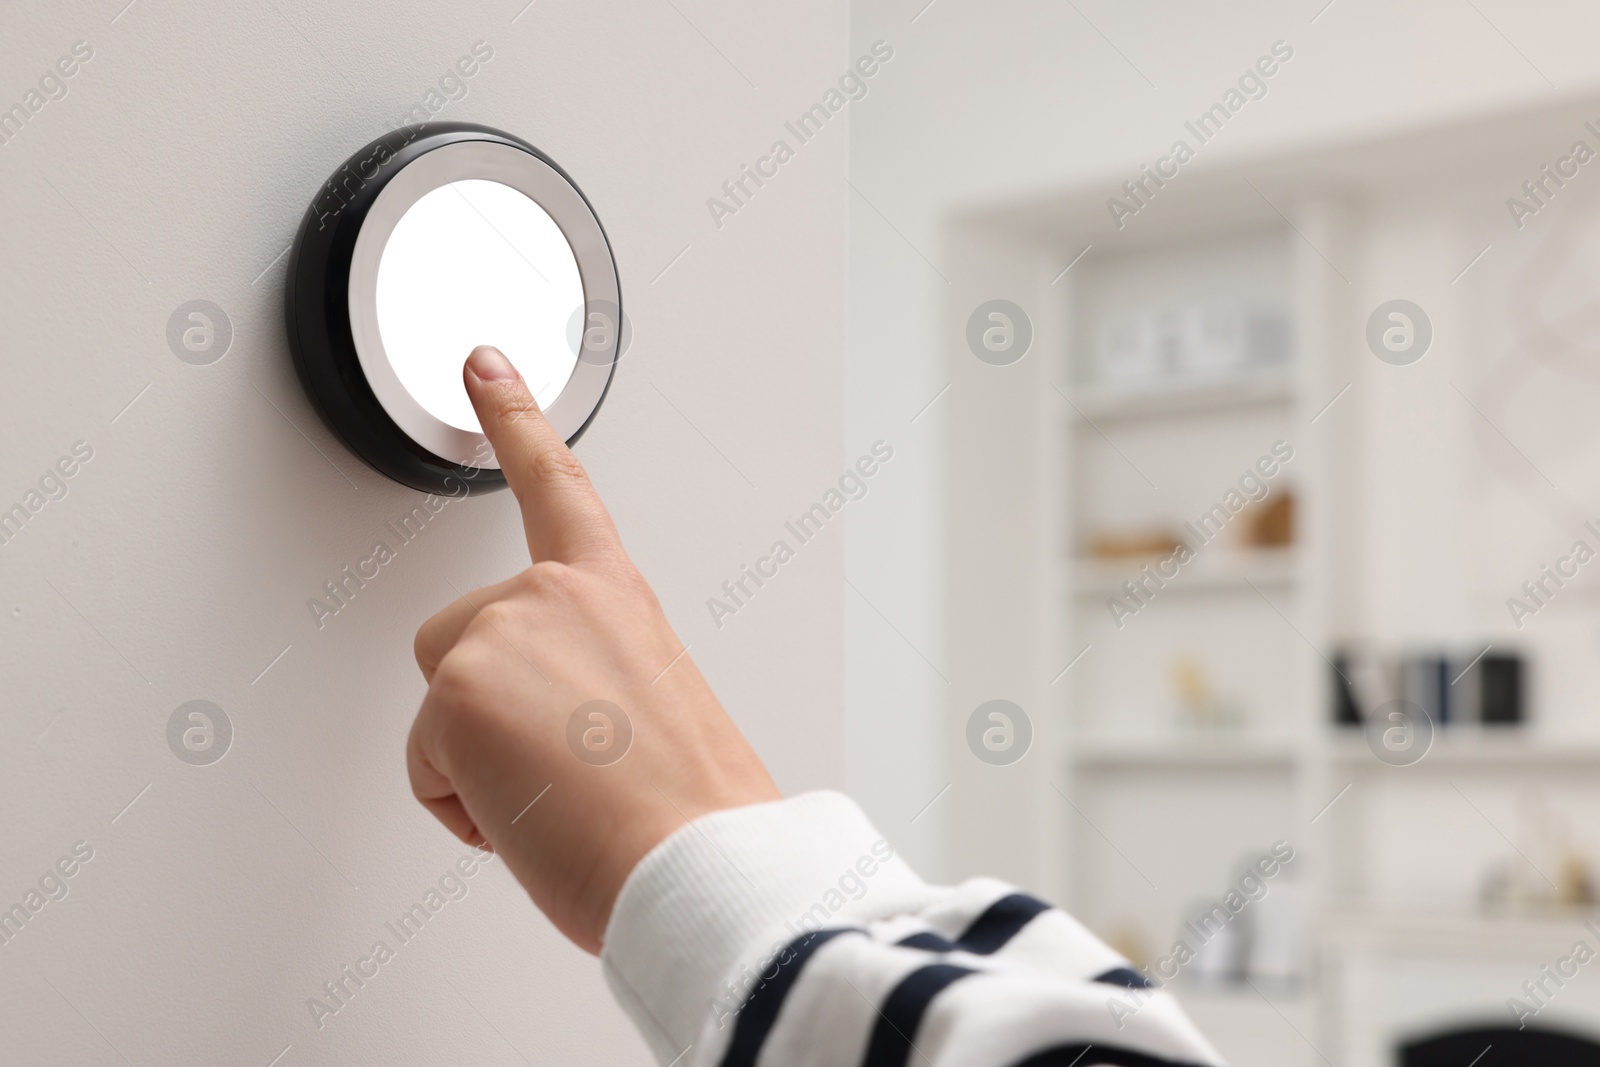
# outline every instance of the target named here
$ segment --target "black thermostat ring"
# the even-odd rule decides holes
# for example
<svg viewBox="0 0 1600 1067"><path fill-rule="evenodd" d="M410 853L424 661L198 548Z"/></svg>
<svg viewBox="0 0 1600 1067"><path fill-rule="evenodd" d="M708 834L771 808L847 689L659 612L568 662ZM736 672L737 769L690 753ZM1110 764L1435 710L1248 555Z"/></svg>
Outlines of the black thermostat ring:
<svg viewBox="0 0 1600 1067"><path fill-rule="evenodd" d="M364 146L334 172L308 209L291 249L285 293L286 326L296 372L324 423L371 467L418 491L455 495L488 493L505 486L505 478L478 434L479 447L466 451L459 431L453 457L419 442L384 405L362 365L356 334L373 334L370 308L352 308L351 274L371 273L372 242L359 239L385 189L412 165L441 149L452 148L409 177L431 168L443 176L436 182L479 176L477 169L487 158L496 177L520 187L550 213L575 249L587 304L613 305L620 322L620 292L614 258L597 216L577 186L552 160L523 140L491 128L465 123L425 123L400 128ZM570 387L549 406L546 416L573 444L592 421L613 377L620 330L612 330L607 351L582 350ZM392 195L384 213L396 214ZM456 161L445 168L433 165L448 158ZM478 455L488 456L488 466L475 462Z"/></svg>

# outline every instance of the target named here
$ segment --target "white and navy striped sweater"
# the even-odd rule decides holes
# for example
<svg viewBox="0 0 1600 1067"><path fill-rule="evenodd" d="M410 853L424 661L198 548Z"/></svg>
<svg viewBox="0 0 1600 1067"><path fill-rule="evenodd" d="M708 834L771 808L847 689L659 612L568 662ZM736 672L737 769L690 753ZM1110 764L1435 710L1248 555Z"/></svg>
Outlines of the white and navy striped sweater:
<svg viewBox="0 0 1600 1067"><path fill-rule="evenodd" d="M777 802L713 813L684 826L646 856L623 886L607 929L601 961L609 984L662 1063L682 1067L1070 1067L1215 1067L1223 1062L1177 1006L1070 916L995 880L978 878L953 888L927 886L901 861L851 800L837 793L816 792Z"/></svg>

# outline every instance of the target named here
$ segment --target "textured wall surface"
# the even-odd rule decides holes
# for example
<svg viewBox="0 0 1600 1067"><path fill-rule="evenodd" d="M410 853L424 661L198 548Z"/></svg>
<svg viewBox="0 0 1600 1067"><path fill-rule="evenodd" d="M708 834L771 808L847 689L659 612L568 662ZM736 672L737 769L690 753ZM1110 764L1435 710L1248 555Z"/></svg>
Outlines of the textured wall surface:
<svg viewBox="0 0 1600 1067"><path fill-rule="evenodd" d="M0 144L0 353L0 509L24 508L0 547L0 908L22 907L0 946L0 1061L86 1064L642 1063L647 1058L587 957L555 935L498 863L443 883L437 913L407 942L388 925L430 892L464 852L409 796L401 746L424 687L410 656L415 626L450 599L527 564L510 495L449 504L320 627L306 603L422 499L367 469L319 424L292 373L281 325L285 251L318 184L346 155L418 107L515 132L553 155L585 189L613 240L634 337L605 407L578 449L683 639L787 791L839 783L842 685L840 532L812 539L756 597L716 624L706 602L839 479L846 210L844 109L804 144L783 125L823 99L850 61L844 0L779 11L687 0L586 4L574 0L212 5L164 0L107 0L0 12L0 108L23 108ZM227 755L206 766L183 761L168 744L168 719L191 700L212 701L232 725ZM232 325L226 354L204 366L178 359L168 341L168 317L190 300L212 301ZM307 1001L384 941L390 954L331 1017L315 1020ZM733 202L721 190L785 139L791 147L774 178ZM459 82L446 76L475 47L493 54Z"/></svg>

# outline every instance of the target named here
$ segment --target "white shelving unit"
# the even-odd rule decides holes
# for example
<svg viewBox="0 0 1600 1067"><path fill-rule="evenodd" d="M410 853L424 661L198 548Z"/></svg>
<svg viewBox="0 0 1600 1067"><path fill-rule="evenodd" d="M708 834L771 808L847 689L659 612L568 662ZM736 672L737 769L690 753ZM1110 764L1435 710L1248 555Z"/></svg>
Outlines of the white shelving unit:
<svg viewBox="0 0 1600 1067"><path fill-rule="evenodd" d="M1174 595L1211 592L1249 592L1252 586L1293 586L1301 567L1292 549L1259 548L1246 551L1219 550L1203 554L1184 567L1182 580L1171 583L1170 592ZM1069 566L1070 594L1078 597L1105 598L1120 595L1122 583L1136 574L1146 559L1133 559L1121 563L1079 555Z"/></svg>
<svg viewBox="0 0 1600 1067"><path fill-rule="evenodd" d="M1593 775L1600 767L1600 738L1556 741L1522 729L1488 728L1481 730L1457 726L1440 732L1424 760L1404 769L1420 774L1480 771L1503 775L1524 772L1560 774L1567 771ZM1362 738L1344 732L1331 737L1326 752L1337 768L1348 774L1376 774L1396 770L1375 761Z"/></svg>
<svg viewBox="0 0 1600 1067"><path fill-rule="evenodd" d="M1189 770L1222 771L1258 769L1290 771L1301 754L1288 744L1234 737L1223 737L1200 735L1187 738L1133 739L1102 740L1079 734L1070 761L1078 773L1140 773Z"/></svg>
<svg viewBox="0 0 1600 1067"><path fill-rule="evenodd" d="M1293 227L1264 207L1260 214L1082 262L1058 291L1062 343L1050 357L1067 403L1059 430L1064 461L1057 508L1064 551L1059 608L1068 646L1092 649L1063 685L1062 788L1081 817L1066 835L1073 905L1089 923L1134 954L1159 955L1212 885L1215 900L1249 860L1283 839L1296 845L1302 869L1310 852L1308 805L1321 793L1324 766L1314 738L1327 666L1314 649L1325 539L1314 528L1324 481L1312 415L1326 403L1317 346L1296 342L1336 308L1305 306L1328 298L1324 263L1301 254ZM1290 323L1289 339L1270 365L1201 376L1169 376L1136 384L1103 382L1095 349L1111 316L1149 315L1205 302L1272 312ZM1209 543L1199 544L1189 522L1238 487L1239 477L1279 442L1289 442L1295 455L1269 480L1266 502L1292 495L1297 530L1288 547L1252 547L1241 543L1239 516ZM1279 1014L1286 1009L1308 1021L1313 1007L1303 987L1270 1000L1248 986L1204 985L1180 983L1210 1028L1255 1035L1252 1055L1296 1063L1306 1051ZM1097 535L1143 529L1168 529L1196 553L1136 616L1115 619L1108 605L1160 557L1097 558L1084 551ZM1205 727L1183 720L1168 673L1180 669L1205 676L1230 725ZM1250 634L1274 665L1266 670L1237 649L1239 634ZM1150 826L1173 828L1153 855L1139 853ZM1300 225L1316 227L1320 208L1309 206Z"/></svg>
<svg viewBox="0 0 1600 1067"><path fill-rule="evenodd" d="M1117 422L1193 412L1227 412L1262 405L1285 404L1293 399L1295 383L1292 374L1255 372L1206 377L1192 380L1159 381L1139 386L1090 384L1078 387L1070 398L1078 418L1097 423Z"/></svg>

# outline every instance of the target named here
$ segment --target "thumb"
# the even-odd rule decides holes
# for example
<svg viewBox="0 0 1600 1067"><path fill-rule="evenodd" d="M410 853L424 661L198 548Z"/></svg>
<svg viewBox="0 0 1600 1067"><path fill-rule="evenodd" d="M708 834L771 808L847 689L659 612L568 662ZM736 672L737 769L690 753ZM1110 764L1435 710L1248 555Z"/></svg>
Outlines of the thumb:
<svg viewBox="0 0 1600 1067"><path fill-rule="evenodd" d="M620 551L620 543L610 518L580 463L557 432L544 417L521 375L499 349L483 345L474 349L466 361L463 377L466 391L508 483L519 502L532 559L573 562L584 557Z"/></svg>

